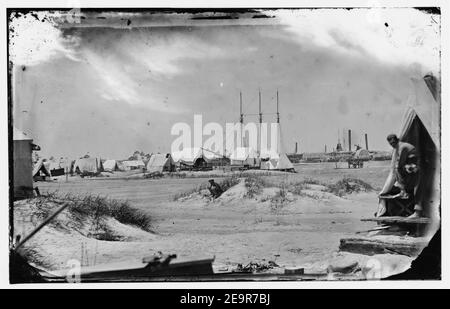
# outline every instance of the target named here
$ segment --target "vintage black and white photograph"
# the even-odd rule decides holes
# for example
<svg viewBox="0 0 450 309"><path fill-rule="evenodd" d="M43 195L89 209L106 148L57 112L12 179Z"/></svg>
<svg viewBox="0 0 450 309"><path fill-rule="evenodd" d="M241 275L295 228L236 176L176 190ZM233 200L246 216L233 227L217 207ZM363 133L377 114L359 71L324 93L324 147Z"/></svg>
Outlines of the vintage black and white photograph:
<svg viewBox="0 0 450 309"><path fill-rule="evenodd" d="M441 191L441 9L437 7L374 7L222 8L7 8L10 199L9 212L9 283L202 282L357 281L392 279L413 269L424 255L428 262L411 280L440 280Z"/></svg>

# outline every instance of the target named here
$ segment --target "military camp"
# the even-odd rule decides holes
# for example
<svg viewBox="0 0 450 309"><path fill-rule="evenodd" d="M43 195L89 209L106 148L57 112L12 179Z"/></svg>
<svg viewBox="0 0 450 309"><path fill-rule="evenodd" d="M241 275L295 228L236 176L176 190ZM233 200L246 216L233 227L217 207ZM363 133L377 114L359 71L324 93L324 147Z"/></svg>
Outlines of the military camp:
<svg viewBox="0 0 450 309"><path fill-rule="evenodd" d="M445 89L441 92L441 13L432 8L272 9L232 9L170 10L81 9L78 22L68 22L66 11L42 9L37 13L13 9L9 23L10 118L8 123L9 161L9 242L11 283L113 283L149 282L161 284L204 282L265 283L282 282L295 284L306 281L353 281L362 286L366 281L408 278L440 280L440 232L442 220L442 111ZM428 257L427 267L416 266ZM43 30L20 36L31 29ZM413 268L419 269L419 276L411 274Z"/></svg>

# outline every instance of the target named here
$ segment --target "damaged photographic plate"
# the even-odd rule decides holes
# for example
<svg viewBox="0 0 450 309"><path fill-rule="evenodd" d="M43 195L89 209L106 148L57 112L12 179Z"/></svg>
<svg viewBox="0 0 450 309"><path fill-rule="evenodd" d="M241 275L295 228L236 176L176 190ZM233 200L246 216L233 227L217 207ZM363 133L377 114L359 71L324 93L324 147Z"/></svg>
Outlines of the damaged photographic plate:
<svg viewBox="0 0 450 309"><path fill-rule="evenodd" d="M91 6L82 2L58 8L7 8L9 199L9 258L9 283L63 283L146 282L227 283L252 282L298 284L307 281L441 280L441 31L441 6L433 2L422 6L387 6L384 2L362 2L358 5L273 7L234 7L210 8L205 4L188 7L126 7Z"/></svg>

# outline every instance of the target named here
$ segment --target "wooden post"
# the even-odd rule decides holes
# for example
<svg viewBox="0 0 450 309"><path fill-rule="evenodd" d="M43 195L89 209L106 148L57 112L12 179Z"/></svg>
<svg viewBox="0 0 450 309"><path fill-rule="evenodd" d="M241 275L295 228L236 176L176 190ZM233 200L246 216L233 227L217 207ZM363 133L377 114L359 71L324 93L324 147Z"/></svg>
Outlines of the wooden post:
<svg viewBox="0 0 450 309"><path fill-rule="evenodd" d="M351 131L349 128L348 133L348 139L349 151L351 151L351 147L352 149L351 144Z"/></svg>

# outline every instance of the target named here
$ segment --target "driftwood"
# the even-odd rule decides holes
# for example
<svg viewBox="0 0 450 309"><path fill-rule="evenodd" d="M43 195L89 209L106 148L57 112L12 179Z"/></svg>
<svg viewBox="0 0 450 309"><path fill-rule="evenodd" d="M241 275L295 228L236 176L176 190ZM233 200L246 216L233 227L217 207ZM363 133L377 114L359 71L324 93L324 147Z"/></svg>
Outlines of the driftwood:
<svg viewBox="0 0 450 309"><path fill-rule="evenodd" d="M403 239L393 236L389 236L388 238L384 239L380 237L376 238L363 237L361 238L345 238L340 240L340 251L369 255L384 254L395 254L404 255L412 257L416 257L427 244L426 240L417 238L409 239Z"/></svg>

